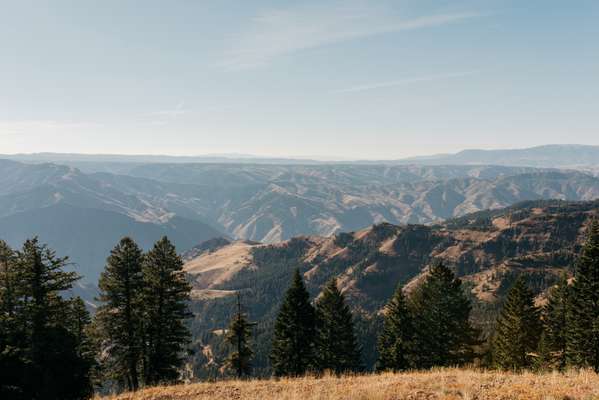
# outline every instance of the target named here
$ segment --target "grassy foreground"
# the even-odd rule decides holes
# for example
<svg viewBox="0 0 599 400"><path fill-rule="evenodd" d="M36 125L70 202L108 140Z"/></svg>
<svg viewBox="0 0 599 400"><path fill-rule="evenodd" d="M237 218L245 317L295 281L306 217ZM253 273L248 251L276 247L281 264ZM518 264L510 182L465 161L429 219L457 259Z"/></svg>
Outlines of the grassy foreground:
<svg viewBox="0 0 599 400"><path fill-rule="evenodd" d="M485 372L470 370L445 369L436 371L393 374L350 376L339 378L332 377L316 378L309 377L294 379L239 381L229 381L149 388L133 394L129 393L109 398L115 400L217 400L224 399L263 400L331 400L350 399L354 400L445 399L468 399L472 400L501 399L561 400L580 399L599 399L599 375L589 371L544 374L524 373Z"/></svg>

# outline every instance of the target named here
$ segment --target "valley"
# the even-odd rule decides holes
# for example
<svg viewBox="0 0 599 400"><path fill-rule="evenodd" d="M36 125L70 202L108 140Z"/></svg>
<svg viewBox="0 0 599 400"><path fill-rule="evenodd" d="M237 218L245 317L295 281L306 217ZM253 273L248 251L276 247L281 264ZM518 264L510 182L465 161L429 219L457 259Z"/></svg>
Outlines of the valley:
<svg viewBox="0 0 599 400"><path fill-rule="evenodd" d="M27 237L38 235L60 252L72 255L72 261L90 283L94 283L102 269L106 252L119 237L125 235L138 236L144 247L162 233L170 236L182 252L205 240L218 237L267 243L277 243L301 235L331 236L341 232L354 231L379 223L430 225L485 209L498 209L527 200L560 199L570 201L587 201L599 198L599 180L588 171L564 170L520 166L466 165L404 165L359 163L349 164L323 163L309 164L209 163L160 163L144 164L139 161L95 161L83 171L75 166L50 163L42 156L36 159L32 156L22 161L0 160L0 236L16 247ZM93 234L103 232L101 240L92 239ZM69 229L76 229L82 233L73 237Z"/></svg>

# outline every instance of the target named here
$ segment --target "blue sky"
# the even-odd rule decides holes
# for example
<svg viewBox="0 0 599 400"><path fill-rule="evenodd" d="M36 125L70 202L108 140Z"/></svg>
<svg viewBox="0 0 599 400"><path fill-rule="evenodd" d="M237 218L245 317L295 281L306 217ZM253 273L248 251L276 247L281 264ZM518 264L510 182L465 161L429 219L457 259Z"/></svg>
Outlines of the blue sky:
<svg viewBox="0 0 599 400"><path fill-rule="evenodd" d="M0 21L0 153L53 151L62 152L147 154L176 154L239 153L265 155L349 158L395 158L474 148L509 148L551 143L599 144L599 2L535 0L419 1L150 1L32 1L3 1Z"/></svg>

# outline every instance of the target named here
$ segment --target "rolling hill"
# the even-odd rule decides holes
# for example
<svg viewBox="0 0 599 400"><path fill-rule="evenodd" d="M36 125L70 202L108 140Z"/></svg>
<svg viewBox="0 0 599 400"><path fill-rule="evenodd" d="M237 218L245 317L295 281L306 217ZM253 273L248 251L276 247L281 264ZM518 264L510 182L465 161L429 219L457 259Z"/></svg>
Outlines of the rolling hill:
<svg viewBox="0 0 599 400"><path fill-rule="evenodd" d="M184 251L203 240L219 236L269 243L275 243L303 235L329 236L346 231L356 231L368 226L384 222L396 224L433 224L481 210L502 208L524 200L559 199L574 201L599 199L599 179L583 172L503 166L341 165L183 164L135 164L123 175L105 172L85 173L74 167L48 163L30 164L0 159L0 237L8 239L14 245L23 238L37 233L59 251L72 256L90 282L94 281L110 247L100 238L92 238L100 228L112 245L121 235L132 234L145 245L160 232L172 235L180 251ZM87 218L88 224L78 223Z"/></svg>
<svg viewBox="0 0 599 400"><path fill-rule="evenodd" d="M39 236L41 243L47 243L60 256L68 255L72 263L71 267L83 276L83 282L95 284L111 250L123 236L129 236L135 239L139 245L145 249L149 249L155 241L166 235L179 248L184 249L192 247L200 241L219 236L220 232L199 222L176 217L163 224L157 224L137 221L125 215L105 210L79 207L63 203L46 207L32 209L0 218L0 237L16 249L28 238Z"/></svg>
<svg viewBox="0 0 599 400"><path fill-rule="evenodd" d="M473 317L486 333L491 332L497 309L511 284L522 273L538 295L537 301L542 302L545 291L565 272L570 272L584 236L584 230L590 219L599 217L599 201L578 203L555 201L526 202L503 210L478 212L434 226L416 225L397 226L385 223L354 232L338 234L330 237L303 236L273 245L258 244L239 241L211 248L188 261L184 269L194 278L193 328L197 345L204 348L195 365L208 365L196 371L200 375L217 374L224 355L220 333L226 326L234 305L234 294L240 291L249 316L258 323L256 330L256 367L263 372L268 370L268 352L273 321L293 271L297 267L303 273L309 290L315 298L325 283L332 277L336 277L355 314L367 366L372 367L376 356L374 341L380 322L380 311L400 282L408 292L417 284L433 261L442 260L462 278L475 303Z"/></svg>

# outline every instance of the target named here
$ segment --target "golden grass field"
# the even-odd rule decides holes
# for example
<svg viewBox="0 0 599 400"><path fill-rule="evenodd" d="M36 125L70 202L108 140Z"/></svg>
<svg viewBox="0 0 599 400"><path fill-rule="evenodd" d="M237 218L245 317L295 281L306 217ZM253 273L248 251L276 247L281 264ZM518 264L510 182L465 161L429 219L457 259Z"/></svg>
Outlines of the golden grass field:
<svg viewBox="0 0 599 400"><path fill-rule="evenodd" d="M599 399L599 375L589 371L537 374L528 372L520 374L503 372L450 369L393 374L349 376L338 378L331 376L320 378L307 377L294 379L238 381L237 380L149 388L133 394L129 393L102 399L121 400L217 400L231 399L264 400L347 400L454 399L486 400L497 399L529 399L533 400Z"/></svg>

